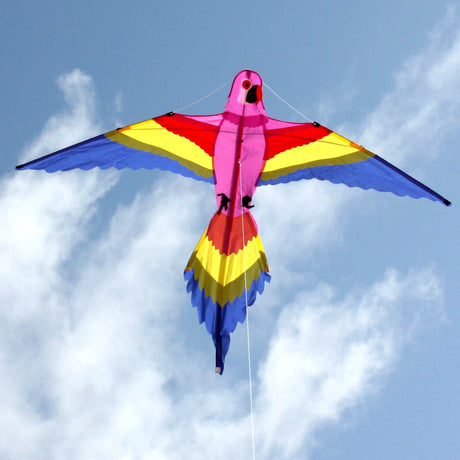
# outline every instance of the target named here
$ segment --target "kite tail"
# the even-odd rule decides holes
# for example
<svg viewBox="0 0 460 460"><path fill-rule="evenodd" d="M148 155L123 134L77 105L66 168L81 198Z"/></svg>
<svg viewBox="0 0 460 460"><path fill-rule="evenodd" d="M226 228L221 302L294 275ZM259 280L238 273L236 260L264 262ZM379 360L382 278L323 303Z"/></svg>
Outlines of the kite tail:
<svg viewBox="0 0 460 460"><path fill-rule="evenodd" d="M257 293L263 293L265 283L270 281L269 269L262 244L258 234L257 226L249 211L245 211L242 215L235 217L216 213L212 218L208 227L194 250L184 271L184 277L187 283L187 292L191 292L191 304L197 308L199 323L205 322L207 330L212 336L216 351L216 372L222 374L224 367L224 360L230 344L230 335L235 329L238 322L244 323L246 316L246 303L249 307L254 303Z"/></svg>

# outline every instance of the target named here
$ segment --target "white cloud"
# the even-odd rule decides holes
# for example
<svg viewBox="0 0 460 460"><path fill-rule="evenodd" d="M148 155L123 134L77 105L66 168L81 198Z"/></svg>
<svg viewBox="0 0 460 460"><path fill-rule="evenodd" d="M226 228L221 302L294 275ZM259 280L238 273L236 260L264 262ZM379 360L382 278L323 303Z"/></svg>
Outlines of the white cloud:
<svg viewBox="0 0 460 460"><path fill-rule="evenodd" d="M3 399L2 415L3 425L0 437L0 446L3 458L20 458L15 452L22 452L26 458L34 452L46 427L39 413L47 411L50 395L43 385L51 365L48 353L52 352L47 336L53 336L60 327L60 306L58 302L63 283L62 264L71 256L76 244L82 241L86 226L95 209L93 204L114 184L115 176L110 174L102 175L95 172L86 175L77 173L48 175L42 172L25 171L2 177L0 185L0 211L2 218L0 229L1 324L0 353L0 363ZM60 78L58 82L69 105L60 116L50 118L38 139L29 148L26 157L30 158L45 153L93 134L97 127L94 114L94 90L91 78L76 70Z"/></svg>
<svg viewBox="0 0 460 460"><path fill-rule="evenodd" d="M12 175L3 177L0 186L0 207L2 215L2 225L0 229L0 240L2 256L0 263L0 274L4 280L9 280L3 292L6 299L22 298L24 302L23 310L28 311L37 303L33 300L50 294L49 287L58 281L57 267L68 257L76 242L81 241L84 228L95 210L94 203L113 185L116 176L112 174L99 174L96 170L84 175L76 172L50 175L43 172L23 171ZM38 139L34 141L27 153L28 157L49 153L53 149L74 142L78 137L89 136L98 129L94 114L94 90L91 78L76 70L59 78L59 85L69 106L60 116L54 116L50 118ZM20 315L24 312L10 312L11 315Z"/></svg>
<svg viewBox="0 0 460 460"><path fill-rule="evenodd" d="M203 328L197 325L195 313L188 304L179 269L194 237L179 238L192 212L186 209L179 216L176 211L180 196L165 204L171 192L166 188L141 197L129 208L119 210L109 232L81 268L81 281L73 284L73 293L68 297L61 291L53 317L40 317L41 328L36 331L36 345L22 360L15 378L11 412L25 429L6 433L15 447L29 441L20 453L22 458L213 458L246 457L250 451L250 428L248 414L247 382L235 379L238 368L229 368L223 378L212 374L212 345ZM399 349L411 336L415 317L413 309L437 304L441 295L437 277L428 269L403 276L392 270L371 288L347 294L344 299L324 284L312 292L299 292L294 301L281 309L277 324L262 324L257 314L253 315L253 328L264 327L274 332L255 382L255 408L257 451L265 458L294 458L310 446L316 431L326 422L336 421L378 387L397 358ZM205 195L179 179L185 193L193 191L192 208ZM162 225L170 230L166 241L158 237L166 232Z"/></svg>
<svg viewBox="0 0 460 460"><path fill-rule="evenodd" d="M410 340L421 309L438 305L443 296L438 277L430 270L415 271L404 276L394 270L389 270L383 279L362 292L349 293L342 299L338 299L330 286L319 286L314 292L300 292L293 303L284 309L279 319L276 331L270 345L267 358L259 373L261 386L257 401L258 420L263 430L263 441L260 446L267 458L304 458L305 451L313 444L315 432L326 423L335 422L344 417L346 411L365 401L369 396L381 387L405 343Z"/></svg>
<svg viewBox="0 0 460 460"><path fill-rule="evenodd" d="M35 326L35 344L16 343L23 356L13 373L3 368L2 375L13 375L8 391L14 396L4 403L12 427L18 422L24 429L5 430L3 446L8 446L10 455L25 458L228 458L228 452L245 458L250 450L250 432L248 415L247 382L236 380L231 369L221 378L212 374L212 344L203 328L197 325L195 315L184 292L180 269L199 234L197 223L192 216L209 191L179 178L173 185L189 197L188 206L182 207L182 195L172 196L168 178L151 192L138 196L132 205L118 210L107 233L82 255L79 280L61 281L55 300L40 300L40 316L28 319ZM409 337L414 314L405 316L401 307L405 302L428 307L439 300L438 279L429 270L401 277L390 271L382 281L368 289L337 299L329 286L321 286L313 292L299 292L294 302L284 307L255 385L257 450L267 458L293 458L310 443L316 430L325 422L336 420L369 393L394 362L399 347ZM10 363L17 353L11 341L8 345ZM253 315L254 328L261 326L258 315ZM191 221L194 227L189 234L183 230ZM50 316L49 303L56 305ZM196 341L204 343L203 350L196 345Z"/></svg>
<svg viewBox="0 0 460 460"><path fill-rule="evenodd" d="M421 53L407 59L402 68L396 75L394 90L385 96L378 107L362 123L362 134L357 135L359 142L374 151L399 164L411 156L419 161L425 161L437 155L439 146L444 137L459 127L458 114L460 107L460 81L458 77L460 70L460 37L459 18L454 8L447 11L445 20L441 22L432 34L426 49Z"/></svg>
<svg viewBox="0 0 460 460"><path fill-rule="evenodd" d="M101 128L97 122L96 118L95 93L94 83L91 77L87 75L77 68L69 73L61 75L57 80L57 85L63 93L65 101L67 105L62 112L49 118L39 136L26 150L23 162L44 155L85 139L99 134Z"/></svg>

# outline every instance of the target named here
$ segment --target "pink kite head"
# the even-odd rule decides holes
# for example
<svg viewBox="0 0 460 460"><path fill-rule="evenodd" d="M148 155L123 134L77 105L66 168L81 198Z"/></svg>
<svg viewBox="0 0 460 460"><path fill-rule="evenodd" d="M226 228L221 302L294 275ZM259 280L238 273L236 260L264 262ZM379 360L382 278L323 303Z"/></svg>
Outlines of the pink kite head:
<svg viewBox="0 0 460 460"><path fill-rule="evenodd" d="M225 107L226 111L241 115L244 113L247 116L265 114L265 108L262 99L262 80L259 74L250 70L243 70L236 75L233 81L228 100Z"/></svg>

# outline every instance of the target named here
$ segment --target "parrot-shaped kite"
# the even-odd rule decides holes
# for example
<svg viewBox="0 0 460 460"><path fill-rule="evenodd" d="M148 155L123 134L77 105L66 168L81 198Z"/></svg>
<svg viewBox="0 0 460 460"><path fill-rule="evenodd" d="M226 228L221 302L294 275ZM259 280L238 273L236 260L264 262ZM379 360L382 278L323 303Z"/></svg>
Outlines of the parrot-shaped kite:
<svg viewBox="0 0 460 460"><path fill-rule="evenodd" d="M17 167L17 169L42 169L52 173L59 170L102 168L158 168L215 184L216 211L189 260L184 273L193 306L197 308L200 323L205 322L208 331L212 336L216 350L216 372L223 373L224 359L230 345L230 336L239 322L243 323L246 317L246 308L254 303L257 293L263 293L265 283L270 281L269 269L256 224L251 214L252 199L257 186L314 178L361 188L392 192L399 196L423 197L449 205L448 200L370 151L317 123L295 123L277 120L267 116L262 99L262 79L255 71L242 70L234 79L224 113L214 115L198 116L170 113L100 135Z"/></svg>

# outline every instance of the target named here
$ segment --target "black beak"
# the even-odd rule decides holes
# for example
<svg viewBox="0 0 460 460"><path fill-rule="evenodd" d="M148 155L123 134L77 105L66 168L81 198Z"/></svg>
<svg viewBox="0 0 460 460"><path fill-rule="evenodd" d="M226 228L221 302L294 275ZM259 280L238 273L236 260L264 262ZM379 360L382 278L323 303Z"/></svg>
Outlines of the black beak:
<svg viewBox="0 0 460 460"><path fill-rule="evenodd" d="M254 85L248 90L246 98L246 102L249 103L254 103L258 102L259 98L260 91L259 89L259 85Z"/></svg>

